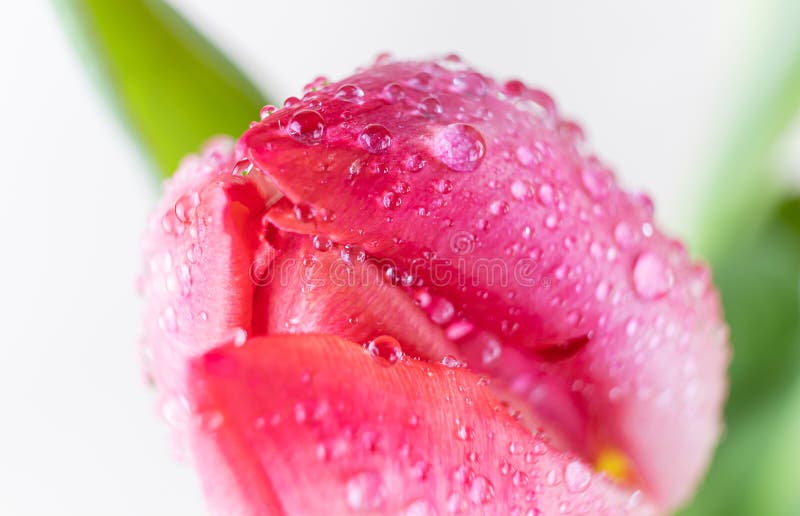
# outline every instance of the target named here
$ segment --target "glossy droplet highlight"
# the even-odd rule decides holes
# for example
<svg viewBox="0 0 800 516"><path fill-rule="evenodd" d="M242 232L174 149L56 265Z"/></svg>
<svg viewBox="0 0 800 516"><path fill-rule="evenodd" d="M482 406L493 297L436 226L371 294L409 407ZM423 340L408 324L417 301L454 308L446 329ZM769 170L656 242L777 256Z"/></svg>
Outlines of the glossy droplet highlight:
<svg viewBox="0 0 800 516"><path fill-rule="evenodd" d="M382 152L389 148L391 144L391 134L384 126L377 124L371 124L363 129L359 136L359 143L363 149L372 154L377 154Z"/></svg>
<svg viewBox="0 0 800 516"><path fill-rule="evenodd" d="M322 139L325 128L325 124L323 118L318 112L311 110L301 110L294 114L285 128L288 135L297 141L306 145L317 145Z"/></svg>
<svg viewBox="0 0 800 516"><path fill-rule="evenodd" d="M671 288L674 280L672 272L664 263L661 258L650 252L645 252L638 256L635 262L633 270L633 281L635 290L639 296L645 299L656 299L666 294Z"/></svg>
<svg viewBox="0 0 800 516"><path fill-rule="evenodd" d="M449 125L438 133L433 143L433 153L450 169L459 172L471 172L479 165L485 153L485 143L480 132L469 124L455 123Z"/></svg>

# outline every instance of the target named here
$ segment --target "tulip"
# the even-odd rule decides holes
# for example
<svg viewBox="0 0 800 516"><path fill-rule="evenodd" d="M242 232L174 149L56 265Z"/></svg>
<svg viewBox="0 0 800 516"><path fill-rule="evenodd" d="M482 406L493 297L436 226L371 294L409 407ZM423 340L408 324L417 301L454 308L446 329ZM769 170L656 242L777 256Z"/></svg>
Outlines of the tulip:
<svg viewBox="0 0 800 516"><path fill-rule="evenodd" d="M147 267L142 283L146 306L143 352L147 370L161 395L163 411L193 460L212 511L219 514L446 514L659 514L681 505L700 481L720 433L730 347L718 297L706 266L693 261L681 244L656 229L650 198L620 190L610 169L589 150L579 126L565 119L547 94L514 80L502 84L475 71L453 56L435 62L396 62L384 59L340 82L314 81L301 99L289 98L282 109L268 109L237 142L215 139L199 155L186 158L167 187L143 240Z"/></svg>

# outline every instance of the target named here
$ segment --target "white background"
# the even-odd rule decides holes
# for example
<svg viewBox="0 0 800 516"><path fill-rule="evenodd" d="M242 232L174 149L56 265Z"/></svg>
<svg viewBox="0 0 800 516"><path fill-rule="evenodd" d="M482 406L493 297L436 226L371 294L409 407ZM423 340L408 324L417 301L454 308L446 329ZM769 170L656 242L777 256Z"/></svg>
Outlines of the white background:
<svg viewBox="0 0 800 516"><path fill-rule="evenodd" d="M138 237L158 191L141 159L83 71L47 2L14 2L14 14L5 11L0 22L1 77L0 82L0 168L0 501L0 514L171 515L202 513L202 502L191 471L172 457L166 426L156 416L151 396L140 379L136 349L139 305L132 288L139 266ZM393 2L193 2L175 2L244 66L275 99L298 93L304 83L321 73L337 78L387 49L400 56L416 57L456 51L484 71L504 77L517 76L552 91L563 111L581 121L602 157L615 166L624 184L653 193L661 223L682 235L688 232L704 166L719 135L716 129L726 119L747 52L759 15L742 2L677 0L671 2L613 1L506 2L501 0L435 2L430 0Z"/></svg>

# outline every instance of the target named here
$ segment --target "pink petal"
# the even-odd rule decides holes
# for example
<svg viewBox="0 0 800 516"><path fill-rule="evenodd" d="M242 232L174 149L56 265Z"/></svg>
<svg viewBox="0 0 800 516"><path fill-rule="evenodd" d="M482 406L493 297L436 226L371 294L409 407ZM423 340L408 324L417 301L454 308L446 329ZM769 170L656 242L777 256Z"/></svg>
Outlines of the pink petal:
<svg viewBox="0 0 800 516"><path fill-rule="evenodd" d="M672 507L687 497L702 475L719 432L728 358L727 338L717 295L704 269L694 264L682 248L653 228L651 203L645 196L628 194L617 187L610 171L586 152L579 127L560 118L548 97L515 81L505 86L450 63L394 63L376 66L307 95L303 100L272 115L243 135L242 148L288 198L275 211L302 213L300 217L281 217L284 229L328 236L340 244L360 244L371 256L394 259L402 271L415 271L430 295L452 305L454 317L524 352L549 378L577 402L577 427L586 426L584 441L571 443L592 457L609 447L622 450L630 458L642 484L661 502ZM514 382L516 363L497 371L509 383ZM363 97L336 93L354 85L364 92Z"/></svg>
<svg viewBox="0 0 800 516"><path fill-rule="evenodd" d="M182 390L184 365L189 357L201 354L219 343L241 338L241 333L251 329L254 284L250 277L251 267L257 256L267 254L269 246L259 240L260 218L265 209L265 200L276 194L256 173L248 177L232 174L235 164L232 142L224 138L210 142L201 155L186 158L173 178L167 183L164 198L152 217L143 241L146 269L139 286L146 300L145 331L143 346L147 366L166 399Z"/></svg>
<svg viewBox="0 0 800 516"><path fill-rule="evenodd" d="M439 362L444 356L457 353L455 346L446 338L442 329L430 321L406 292L386 279L387 270L371 259L367 260L363 252L357 248L346 248L331 243L324 237L281 233L270 242L278 250L268 283L263 284L256 297L254 333L259 335L286 333L326 333L364 343L383 335L390 335L415 355Z"/></svg>
<svg viewBox="0 0 800 516"><path fill-rule="evenodd" d="M218 514L443 514L457 510L473 514L554 514L573 511L596 514L653 514L652 509L633 493L616 486L571 455L553 450L541 436L533 436L505 413L478 377L466 371L406 359L391 365L381 358L372 358L358 346L332 336L263 336L238 347L228 346L214 350L192 363L190 393L195 419L190 431L192 449L213 511Z"/></svg>

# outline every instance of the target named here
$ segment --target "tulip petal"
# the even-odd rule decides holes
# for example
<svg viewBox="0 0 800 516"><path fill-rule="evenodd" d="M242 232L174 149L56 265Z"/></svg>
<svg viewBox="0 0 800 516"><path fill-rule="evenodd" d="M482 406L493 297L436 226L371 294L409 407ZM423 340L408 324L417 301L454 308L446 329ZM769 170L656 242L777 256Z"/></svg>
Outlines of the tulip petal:
<svg viewBox="0 0 800 516"><path fill-rule="evenodd" d="M251 266L257 256L266 254L270 247L259 240L260 218L266 209L265 200L275 196L275 191L256 174L246 177L231 175L236 161L231 140L220 138L209 143L200 156L187 157L173 178L167 182L164 199L152 217L143 244L147 268L139 285L147 302L143 350L149 371L166 397L182 389L184 364L189 357L201 354L219 343L237 338L237 332L248 332L251 326L254 286L250 278Z"/></svg>
<svg viewBox="0 0 800 516"><path fill-rule="evenodd" d="M317 250L309 236L281 232L271 242L277 252L269 280L256 294L256 306L254 310L254 324L267 324L254 327L254 334L305 333L325 333L364 343L386 334L397 340L406 352L438 362L446 355L457 354L456 346L446 338L442 329L433 323L419 308L401 285L395 285L385 277L391 270L390 265L377 263L369 258L358 248L343 248L317 236Z"/></svg>
<svg viewBox="0 0 800 516"><path fill-rule="evenodd" d="M473 514L552 514L577 511L599 514L652 514L652 509L639 495L615 485L570 454L553 450L541 436L532 435L506 413L477 376L465 371L408 359L393 364L371 357L356 344L332 336L280 335L252 339L244 345L220 347L193 361L190 377L190 401L196 417L190 433L191 447L213 511L219 514L444 514L451 511Z"/></svg>
<svg viewBox="0 0 800 516"><path fill-rule="evenodd" d="M266 173L286 197L282 213L301 216L276 218L286 230L327 235L340 244L359 244L373 257L394 260L403 271L414 270L430 292L452 304L457 317L533 357L559 357L542 366L562 385L571 386L588 429L588 442L578 444L596 457L606 448L621 449L637 469L642 484L666 506L675 506L691 492L705 468L719 434L728 358L727 331L722 321L718 297L706 270L692 261L683 248L654 228L650 200L618 189L611 172L587 152L578 126L561 118L548 96L513 81L503 86L452 61L437 63L382 63L310 94L257 124L242 137L242 151ZM353 85L364 94L352 98Z"/></svg>

